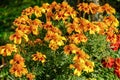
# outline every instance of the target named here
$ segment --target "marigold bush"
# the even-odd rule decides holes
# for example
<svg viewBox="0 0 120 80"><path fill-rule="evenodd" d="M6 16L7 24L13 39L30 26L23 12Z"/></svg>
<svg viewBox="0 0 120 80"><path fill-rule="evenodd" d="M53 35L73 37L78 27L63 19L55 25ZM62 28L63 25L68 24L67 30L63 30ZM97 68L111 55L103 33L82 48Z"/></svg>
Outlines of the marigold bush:
<svg viewBox="0 0 120 80"><path fill-rule="evenodd" d="M119 56L115 55L120 52L118 50L120 46L119 34L119 30L118 29L119 23L117 19L114 15L115 13L115 9L108 4L103 5L101 6L91 2L92 3L79 3L76 8L71 7L68 3L64 1L65 2L60 3L52 2L51 4L45 3L40 7L39 6L29 7L22 11L21 16L15 19L13 23L16 32L9 36L10 41L11 42L5 45L1 46L0 47L0 53L2 57L1 73L0 74L2 74L7 71L10 71L5 74L0 76L3 78L5 77L8 79L13 79L46 80L79 80L77 79L84 80L88 80L115 79L117 80L120 75ZM97 20L93 20L91 16L98 14L99 19ZM103 18L99 17L99 15L103 15ZM112 56L110 57L107 56ZM113 59L116 58L115 60ZM115 73L116 75L113 74Z"/></svg>

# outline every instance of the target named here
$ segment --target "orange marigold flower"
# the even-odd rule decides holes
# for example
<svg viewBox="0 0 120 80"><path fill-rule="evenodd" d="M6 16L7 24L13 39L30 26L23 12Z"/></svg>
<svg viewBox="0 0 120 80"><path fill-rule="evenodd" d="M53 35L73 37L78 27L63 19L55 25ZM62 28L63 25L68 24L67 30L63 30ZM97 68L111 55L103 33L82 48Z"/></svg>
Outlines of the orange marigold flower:
<svg viewBox="0 0 120 80"><path fill-rule="evenodd" d="M45 37L44 38L45 41L48 41L54 38L55 38L55 34L51 31L48 31Z"/></svg>
<svg viewBox="0 0 120 80"><path fill-rule="evenodd" d="M27 15L23 15L19 17L15 19L16 20L12 23L16 26L20 26L22 23L22 25L29 24L31 20L32 19L29 19Z"/></svg>
<svg viewBox="0 0 120 80"><path fill-rule="evenodd" d="M48 3L43 3L42 7L44 7L42 8L46 10L45 11L49 10L50 4Z"/></svg>
<svg viewBox="0 0 120 80"><path fill-rule="evenodd" d="M45 61L46 58L47 57L40 52L35 52L37 53L32 55L33 58L31 58L35 61L41 61L43 64L46 60Z"/></svg>
<svg viewBox="0 0 120 80"><path fill-rule="evenodd" d="M51 7L54 8L59 4L55 1L54 1L51 3Z"/></svg>
<svg viewBox="0 0 120 80"><path fill-rule="evenodd" d="M59 46L58 46L56 41L52 40L51 40L49 44L49 46L51 49L55 51L55 50L59 48Z"/></svg>
<svg viewBox="0 0 120 80"><path fill-rule="evenodd" d="M34 12L33 8L31 7L30 7L26 8L26 9L22 11L22 15L24 15L31 16Z"/></svg>
<svg viewBox="0 0 120 80"><path fill-rule="evenodd" d="M55 17L52 15L54 15L52 11L52 9L50 9L50 10L46 12L46 21L50 21L51 19L51 18Z"/></svg>
<svg viewBox="0 0 120 80"><path fill-rule="evenodd" d="M99 6L98 11L98 13L103 13L104 11L103 6Z"/></svg>
<svg viewBox="0 0 120 80"><path fill-rule="evenodd" d="M75 69L74 72L75 75L80 76L82 71L91 72L95 71L93 70L94 66L94 63L86 59L84 59L80 57L78 56L80 55L77 55L73 58L74 64L70 64L70 69L74 68Z"/></svg>
<svg viewBox="0 0 120 80"><path fill-rule="evenodd" d="M21 31L26 34L30 34L31 33L30 28L30 26L24 25L23 24L19 25L16 29L16 33L18 31Z"/></svg>
<svg viewBox="0 0 120 80"><path fill-rule="evenodd" d="M12 34L9 38L10 40L14 40L14 43L17 44L21 44L22 38L23 37L27 43L28 39L29 40L27 35L21 31L19 29L16 33Z"/></svg>
<svg viewBox="0 0 120 80"><path fill-rule="evenodd" d="M57 33L56 33L52 31L48 31L45 37L44 36L44 40L50 42L49 45L49 47L53 50L55 50L59 48L59 46L63 46L64 45L64 41L66 41L66 38Z"/></svg>
<svg viewBox="0 0 120 80"><path fill-rule="evenodd" d="M81 63L76 63L74 64L75 70L74 71L74 75L80 76L82 72L84 66L82 64L85 62Z"/></svg>
<svg viewBox="0 0 120 80"><path fill-rule="evenodd" d="M51 22L50 21L46 21L48 22L44 25L44 29L48 31L53 31L51 32L57 33L61 35L62 33L59 28L53 26Z"/></svg>
<svg viewBox="0 0 120 80"><path fill-rule="evenodd" d="M87 25L87 29L88 29L90 34L95 34L95 32L99 33L100 29L99 26L96 25L92 23L88 23Z"/></svg>
<svg viewBox="0 0 120 80"><path fill-rule="evenodd" d="M67 8L69 6L67 2L65 1L63 1L61 5L61 8Z"/></svg>
<svg viewBox="0 0 120 80"><path fill-rule="evenodd" d="M72 18L76 18L77 12L71 7L67 7L69 8L65 11L64 16L67 17L71 16Z"/></svg>
<svg viewBox="0 0 120 80"><path fill-rule="evenodd" d="M86 42L87 41L87 37L83 34L73 34L73 35L69 37L70 41L70 43L80 44L78 43L82 42Z"/></svg>
<svg viewBox="0 0 120 80"><path fill-rule="evenodd" d="M119 20L118 22L117 18L114 17L116 16L110 15L106 17L105 16L103 20L107 25L108 26L113 26L117 27L119 24Z"/></svg>
<svg viewBox="0 0 120 80"><path fill-rule="evenodd" d="M102 6L102 9L108 13L106 14L115 14L116 12L114 8L112 7L107 3L106 4Z"/></svg>
<svg viewBox="0 0 120 80"><path fill-rule="evenodd" d="M82 72L82 70L75 69L74 71L74 75L80 76Z"/></svg>
<svg viewBox="0 0 120 80"><path fill-rule="evenodd" d="M75 53L78 54L74 57L74 61L76 59L82 58L83 59L89 59L91 57L82 50L79 50Z"/></svg>
<svg viewBox="0 0 120 80"><path fill-rule="evenodd" d="M105 34L106 30L107 32L108 26L103 22L93 22L94 24L98 26L100 30L99 31L98 33L101 34Z"/></svg>
<svg viewBox="0 0 120 80"><path fill-rule="evenodd" d="M54 7L56 11L59 11L61 8L61 4L58 3L55 7Z"/></svg>
<svg viewBox="0 0 120 80"><path fill-rule="evenodd" d="M28 72L26 68L22 66L20 65L22 64L16 64L12 65L12 66L9 71L10 73L15 75L15 77L22 77L22 75L26 75Z"/></svg>
<svg viewBox="0 0 120 80"><path fill-rule="evenodd" d="M89 7L88 3L83 3L85 2L81 3L78 5L78 10L83 11L84 11L84 12L89 14Z"/></svg>
<svg viewBox="0 0 120 80"><path fill-rule="evenodd" d="M63 46L64 45L64 41L66 41L66 38L61 36L57 36L57 37L52 39L51 41L50 39L49 47L53 50L55 50L59 48L59 46Z"/></svg>
<svg viewBox="0 0 120 80"><path fill-rule="evenodd" d="M25 61L23 57L19 54L15 54L13 59L11 61L10 59L10 64L14 65L15 64L21 64L21 66L25 66L24 63Z"/></svg>
<svg viewBox="0 0 120 80"><path fill-rule="evenodd" d="M38 29L38 25L31 25L31 30L34 35L38 35L39 33Z"/></svg>
<svg viewBox="0 0 120 80"><path fill-rule="evenodd" d="M62 10L58 12L54 15L53 19L56 20L61 20L62 19L64 21L69 17L65 15L67 14L63 14L66 12L63 10Z"/></svg>
<svg viewBox="0 0 120 80"><path fill-rule="evenodd" d="M78 62L78 60L76 61L75 62L75 63L70 65L70 68L74 68L75 70L74 71L74 75L80 76L83 69L84 69L85 65L85 62L81 57Z"/></svg>
<svg viewBox="0 0 120 80"><path fill-rule="evenodd" d="M72 53L76 53L79 49L75 44L68 44L70 45L66 45L64 48L64 53L68 55L68 54Z"/></svg>
<svg viewBox="0 0 120 80"><path fill-rule="evenodd" d="M111 36L108 35L107 37L107 41L112 43L116 43L117 39L117 38L116 34L114 34Z"/></svg>
<svg viewBox="0 0 120 80"><path fill-rule="evenodd" d="M117 42L117 35L115 34L116 28L112 27L110 27L106 32L107 38L106 38L108 42L115 43Z"/></svg>
<svg viewBox="0 0 120 80"><path fill-rule="evenodd" d="M84 32L85 30L85 32L89 30L89 28L85 26L89 25L87 24L90 23L87 19L83 18L80 18L80 27Z"/></svg>
<svg viewBox="0 0 120 80"><path fill-rule="evenodd" d="M64 39L62 37L62 36L57 33L51 32L53 31L48 31L44 39L46 41L52 40L57 41Z"/></svg>
<svg viewBox="0 0 120 80"><path fill-rule="evenodd" d="M37 18L42 16L42 14L41 10L39 6L34 6L33 11L34 9L34 13Z"/></svg>
<svg viewBox="0 0 120 80"><path fill-rule="evenodd" d="M98 12L99 6L99 5L94 4L96 3L90 3L89 6L89 8L92 14L96 14Z"/></svg>
<svg viewBox="0 0 120 80"><path fill-rule="evenodd" d="M65 26L67 26L67 31L70 35L73 31L79 32L81 32L77 30L77 29L79 25L78 24L74 22L75 23L69 23Z"/></svg>
<svg viewBox="0 0 120 80"><path fill-rule="evenodd" d="M39 29L39 27L42 28L42 22L38 19L36 19L32 21L30 25L31 32L35 35L38 35L39 33L38 27Z"/></svg>
<svg viewBox="0 0 120 80"><path fill-rule="evenodd" d="M2 54L4 56L10 56L12 52L17 52L17 50L16 45L12 44L7 44L4 46L0 46L0 54Z"/></svg>
<svg viewBox="0 0 120 80"><path fill-rule="evenodd" d="M53 26L51 22L49 21L47 21L45 25L44 23L44 29L46 30L50 30Z"/></svg>
<svg viewBox="0 0 120 80"><path fill-rule="evenodd" d="M30 73L25 76L29 79L27 80L33 80L35 77L35 75L31 73Z"/></svg>
<svg viewBox="0 0 120 80"><path fill-rule="evenodd" d="M82 69L88 73L89 72L93 72L94 70L94 62L87 60L85 60L85 67L86 68Z"/></svg>
<svg viewBox="0 0 120 80"><path fill-rule="evenodd" d="M71 50L71 49L70 45L66 45L64 48L64 53L66 54L70 54Z"/></svg>

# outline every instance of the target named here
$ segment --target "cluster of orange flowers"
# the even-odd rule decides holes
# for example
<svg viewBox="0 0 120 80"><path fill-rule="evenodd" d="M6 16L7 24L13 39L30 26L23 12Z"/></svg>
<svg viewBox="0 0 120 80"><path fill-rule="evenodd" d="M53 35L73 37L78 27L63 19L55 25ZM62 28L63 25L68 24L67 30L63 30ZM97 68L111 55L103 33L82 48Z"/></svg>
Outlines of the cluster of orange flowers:
<svg viewBox="0 0 120 80"><path fill-rule="evenodd" d="M10 63L12 66L9 71L10 73L15 75L15 77L22 77L22 75L26 75L28 73L28 69L27 71L26 67L24 63L25 61L23 57L19 54L15 54L13 59L9 61L11 62Z"/></svg>
<svg viewBox="0 0 120 80"><path fill-rule="evenodd" d="M35 52L37 53L32 55L33 58L31 58L35 61L41 61L43 64L45 61L46 56L44 55L40 52Z"/></svg>
<svg viewBox="0 0 120 80"><path fill-rule="evenodd" d="M47 32L45 37L44 38L45 41L49 42L49 47L53 50L55 50L59 48L59 46L63 46L64 45L64 41L66 41L66 39L63 35L62 37L62 33L59 28L53 26L51 22L48 21L44 26L44 28Z"/></svg>
<svg viewBox="0 0 120 80"><path fill-rule="evenodd" d="M88 14L92 13L90 14L103 13L105 10L107 14L115 14L115 9L113 8L108 4L106 4L102 6L98 5L94 3L89 3L91 4L86 3L82 2L84 3L81 3L78 5L78 9L79 11L83 11Z"/></svg>
<svg viewBox="0 0 120 80"><path fill-rule="evenodd" d="M10 64L12 65L10 69L9 70L10 73L15 75L15 77L22 77L23 75L27 75L26 76L29 80L33 80L35 77L36 76L31 73L28 73L28 71L26 67L24 58L19 54L15 54L13 59L10 60Z"/></svg>
<svg viewBox="0 0 120 80"><path fill-rule="evenodd" d="M118 29L116 28L119 24L118 20L112 15L109 16L105 17L103 21L108 25L106 26L110 26L109 27L106 33L107 37L107 41L111 42L112 43L116 43L117 39L117 34L114 34L118 32Z"/></svg>
<svg viewBox="0 0 120 80"><path fill-rule="evenodd" d="M67 17L71 16L73 18L76 16L76 12L70 5L69 6L67 2L63 2L62 4L54 2L50 4L46 3L43 4L42 7L40 7L36 6L32 8L33 7L26 8L28 9L23 10L22 15L32 16L32 14L36 14L35 15L37 18L42 16L42 13L45 13L46 19L48 21L50 21L52 17L53 20L61 20L61 19L65 21L67 19L69 18ZM54 12L53 10L54 8Z"/></svg>
<svg viewBox="0 0 120 80"><path fill-rule="evenodd" d="M10 40L14 40L14 43L16 43L20 44L21 42L22 37L27 41L29 40L27 35L31 33L31 31L34 35L38 35L39 33L39 28L47 30L47 33L44 40L50 42L49 47L53 50L60 48L58 47L64 45L64 41L66 40L64 36L61 36L62 34L58 27L54 26L51 21L54 20L63 20L63 21L66 26L67 32L71 35L74 31L78 33L79 34L75 34L69 37L70 41L74 43L86 42L87 41L87 37L82 33L89 31L91 35L92 34L98 33L101 34L107 34L107 41L114 42L116 41L116 34L113 34L117 32L117 28L116 28L119 24L118 20L111 14L115 13L115 9L113 8L108 4L102 5L104 6L97 5L93 3L87 4L89 3L80 3L78 6L78 10L83 11L87 13L91 12L92 13L94 14L98 12L102 12L106 11L109 15L105 17L104 17L102 21L92 22L84 18L78 18L77 16L78 12L71 7L67 2L62 2L62 4L61 4L54 2L51 5L47 3L43 4L43 6L41 7L36 6L32 8L33 7L26 8L28 9L23 10L22 15L19 17L14 21L14 25L17 26L16 31L16 33L10 36ZM46 23L45 23L37 18L42 17L42 14L45 14L46 19ZM36 17L36 19L32 20L30 17L34 14ZM73 20L72 22L68 22L67 20L70 16ZM75 40L72 39L76 38L75 39Z"/></svg>
<svg viewBox="0 0 120 80"><path fill-rule="evenodd" d="M19 44L19 45L23 42L27 42L31 44L33 42L36 44L40 42L41 43L45 42L45 41L49 43L49 48L50 48L55 51L56 50L61 46L65 47L64 48L64 53L67 54L74 53L75 55L75 57L73 59L73 64L70 65L70 68L74 68L75 69L74 74L80 76L82 71L91 72L93 71L94 63L88 59L90 59L90 57L84 51L79 49L76 45L82 42L87 42L88 39L87 38L84 33L87 32L88 32L91 34L96 34L94 33L100 34L107 35L107 41L114 43L117 41L116 34L118 32L117 27L119 24L118 20L114 17L115 9L113 8L108 4L102 5L104 6L97 5L93 3L87 4L89 3L80 3L78 6L78 10L80 11L84 11L84 12L89 14L92 13L92 14L101 13L105 11L109 15L105 17L104 17L102 21L90 21L87 19L77 16L79 13L79 12L69 5L68 4L68 3L64 1L64 2L60 3L62 4L54 2L50 4L46 3L43 4L42 7L37 6L33 7L25 8L27 9L23 10L22 14L20 17L16 18L14 22L13 23L16 28L15 30L16 32L9 37L12 42L13 40L14 44ZM23 75L27 74L28 72L25 65L24 64L25 61L24 60L19 54L15 54L14 57L15 58L9 62L12 64L10 71L11 74L15 74L16 77L20 77ZM4 55L2 56L11 55L12 52L16 52L16 46L11 44L6 44L8 45L2 46L0 48L0 54ZM39 52L35 52L37 53L32 55L32 59L35 61L40 61L43 63L45 62L46 56ZM63 23L68 34L68 35L63 36L62 32L57 25L54 25L52 21L63 21ZM42 29L46 30L45 36L42 42L41 38L40 40L38 37L35 41L30 41L29 36L31 34L35 35L33 36L37 36L40 34L40 30L44 30ZM41 20L40 17L42 17L44 13L45 17L45 21ZM35 77L31 74L30 74L26 77L30 77L34 78ZM35 19L32 19L32 16L35 15ZM71 17L72 21L68 21ZM67 44L69 45L64 45ZM16 67L17 65L17 69Z"/></svg>
<svg viewBox="0 0 120 80"><path fill-rule="evenodd" d="M73 63L75 64L70 64L70 68L72 69L73 67L75 69L74 72L75 75L80 76L83 70L84 71L89 72L93 72L94 70L93 71L94 65L94 63L88 59L90 58L89 55L87 55L83 50L79 50L81 49L79 48L74 44L68 44L70 45L66 45L64 48L64 53L68 55L74 53L75 55L73 59Z"/></svg>

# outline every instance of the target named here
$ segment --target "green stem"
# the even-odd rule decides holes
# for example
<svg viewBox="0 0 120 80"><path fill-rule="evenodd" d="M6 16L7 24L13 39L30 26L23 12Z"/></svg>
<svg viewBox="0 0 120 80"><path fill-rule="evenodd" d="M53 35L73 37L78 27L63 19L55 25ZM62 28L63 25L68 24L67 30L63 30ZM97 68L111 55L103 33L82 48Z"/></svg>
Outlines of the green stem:
<svg viewBox="0 0 120 80"><path fill-rule="evenodd" d="M88 15L88 20L91 21L91 15Z"/></svg>
<svg viewBox="0 0 120 80"><path fill-rule="evenodd" d="M86 14L86 13L84 11L83 16L84 19Z"/></svg>

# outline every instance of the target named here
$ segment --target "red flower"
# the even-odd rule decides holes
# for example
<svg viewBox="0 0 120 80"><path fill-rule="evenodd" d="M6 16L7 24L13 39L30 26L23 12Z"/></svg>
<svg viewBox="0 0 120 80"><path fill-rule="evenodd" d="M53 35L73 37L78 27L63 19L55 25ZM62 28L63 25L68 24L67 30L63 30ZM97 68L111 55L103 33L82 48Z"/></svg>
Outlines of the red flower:
<svg viewBox="0 0 120 80"><path fill-rule="evenodd" d="M118 49L120 44L117 42L116 43L112 43L110 46L111 49L115 51L119 50Z"/></svg>
<svg viewBox="0 0 120 80"><path fill-rule="evenodd" d="M119 67L120 69L120 58L116 58L115 61L115 67Z"/></svg>
<svg viewBox="0 0 120 80"><path fill-rule="evenodd" d="M114 72L120 79L120 67L116 67L114 70Z"/></svg>
<svg viewBox="0 0 120 80"><path fill-rule="evenodd" d="M114 72L120 79L120 58L116 58L115 61L115 67L114 65L115 69Z"/></svg>
<svg viewBox="0 0 120 80"><path fill-rule="evenodd" d="M102 65L107 68L112 68L114 64L114 60L115 62L114 58L110 57L106 57L108 58L102 59Z"/></svg>

